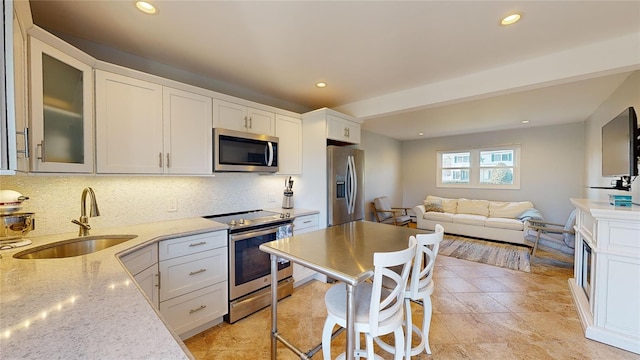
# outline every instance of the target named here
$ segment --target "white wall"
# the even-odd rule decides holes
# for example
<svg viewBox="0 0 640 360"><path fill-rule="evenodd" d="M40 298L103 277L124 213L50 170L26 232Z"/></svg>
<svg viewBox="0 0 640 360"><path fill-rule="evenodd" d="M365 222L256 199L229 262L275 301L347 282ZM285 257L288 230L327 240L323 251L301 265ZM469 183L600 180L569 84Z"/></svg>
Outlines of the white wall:
<svg viewBox="0 0 640 360"><path fill-rule="evenodd" d="M402 146L400 141L395 139L365 131L362 131L360 148L365 151L365 189L364 193L365 209L365 219L372 220L373 216L369 205L375 197L384 196L388 196L391 202L392 206L402 206L402 180L401 176Z"/></svg>
<svg viewBox="0 0 640 360"><path fill-rule="evenodd" d="M605 178L601 176L601 164L602 162L601 151L602 144L601 131L602 126L612 119L626 108L632 106L634 107L637 115L640 115L640 71L636 71L630 75L616 91L602 104L598 108L589 118L585 124L585 182L587 186L583 193L583 197L596 200L608 200L608 194L629 194L629 192L599 189L589 189L588 186L611 186L611 181L615 178ZM640 181L637 180L632 183L632 189L631 193L634 202L640 203Z"/></svg>
<svg viewBox="0 0 640 360"><path fill-rule="evenodd" d="M427 195L433 195L445 197L495 200L504 201L532 201L536 208L540 209L548 221L564 222L572 208L569 199L573 197L581 197L583 188L584 158L584 123L573 123L558 126L540 127L527 127L522 129L490 132L402 142L402 163L403 197L404 206L414 206L420 204ZM469 189L436 188L436 151L496 145L501 144L521 144L521 189L515 190Z"/></svg>
<svg viewBox="0 0 640 360"><path fill-rule="evenodd" d="M95 229L113 226L121 226L222 213L265 208L277 208L281 207L285 176L239 173L221 173L214 177L124 176L4 176L0 177L0 188L15 190L31 198L24 202L23 212L35 212L36 228L30 235L43 235L78 231L78 226L69 222L80 217L80 201L82 190L89 185L94 189L101 214L101 217L89 218L90 225ZM177 212L167 211L172 198L177 200ZM273 202L269 201L269 193L272 193ZM294 178L294 195L296 189Z"/></svg>

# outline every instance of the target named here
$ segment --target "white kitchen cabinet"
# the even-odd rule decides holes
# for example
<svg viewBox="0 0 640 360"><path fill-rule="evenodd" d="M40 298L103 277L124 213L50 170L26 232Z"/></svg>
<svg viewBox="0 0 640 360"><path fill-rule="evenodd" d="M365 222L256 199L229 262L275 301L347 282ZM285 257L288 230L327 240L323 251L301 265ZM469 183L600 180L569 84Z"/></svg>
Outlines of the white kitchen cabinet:
<svg viewBox="0 0 640 360"><path fill-rule="evenodd" d="M318 214L310 214L312 215L297 216L293 222L293 236L317 230L319 229ZM313 279L316 274L318 273L301 265L294 263L293 268L294 288Z"/></svg>
<svg viewBox="0 0 640 360"><path fill-rule="evenodd" d="M327 139L335 140L353 144L360 144L360 124L345 117L341 117L331 114L327 114Z"/></svg>
<svg viewBox="0 0 640 360"><path fill-rule="evenodd" d="M213 161L212 132L212 98L205 96L167 87L163 87L163 118L165 163L165 173L174 174L211 174Z"/></svg>
<svg viewBox="0 0 640 360"><path fill-rule="evenodd" d="M212 174L212 131L211 98L204 96L105 71L96 70L96 105L97 173L173 174Z"/></svg>
<svg viewBox="0 0 640 360"><path fill-rule="evenodd" d="M143 291L154 308L158 309L159 305L159 275L157 263L156 264L146 269L135 275L134 274L134 279L142 291Z"/></svg>
<svg viewBox="0 0 640 360"><path fill-rule="evenodd" d="M70 172L89 173L93 172L93 82L92 67L75 57L56 48L34 37L30 37L29 41L31 125L29 129L30 135L31 172Z"/></svg>
<svg viewBox="0 0 640 360"><path fill-rule="evenodd" d="M14 84L15 117L16 145L16 159L15 170L23 172L29 172L29 166L28 129L28 113L27 106L28 102L27 67L27 58L26 35L18 18L14 11L13 18L13 50Z"/></svg>
<svg viewBox="0 0 640 360"><path fill-rule="evenodd" d="M217 99L213 100L213 127L242 131L258 134L275 136L275 114L271 112Z"/></svg>
<svg viewBox="0 0 640 360"><path fill-rule="evenodd" d="M302 120L293 117L276 114L276 135L279 139L278 146L279 146L278 153L279 158L278 161L279 169L278 174L294 175L302 173Z"/></svg>
<svg viewBox="0 0 640 360"><path fill-rule="evenodd" d="M222 282L227 280L227 254L226 247L205 251L170 259L161 259L159 266L161 275L160 298L162 302L173 298L199 289L208 286Z"/></svg>
<svg viewBox="0 0 640 360"><path fill-rule="evenodd" d="M576 226L574 270L574 278L569 279L570 288L586 337L639 354L640 350L640 212L639 206L625 207L615 207L603 201L594 201L583 199L570 199L577 209L576 218Z"/></svg>
<svg viewBox="0 0 640 360"><path fill-rule="evenodd" d="M134 279L142 291L143 291L154 308L158 309L159 299L159 285L158 258L158 243L153 243L123 256L120 259Z"/></svg>
<svg viewBox="0 0 640 360"><path fill-rule="evenodd" d="M162 86L148 82L96 69L96 137L97 173L131 173L160 174L164 172L164 159L162 117Z"/></svg>
<svg viewBox="0 0 640 360"><path fill-rule="evenodd" d="M327 167L323 164L327 164L327 143L334 140L321 135L327 133L331 123L336 124L335 118L344 119L358 125L363 121L327 108L323 108L302 114L303 132L303 164L311 164L315 166L305 166L299 184L298 190L307 194L303 197L296 198L296 207L319 210L319 224L320 228L325 228L327 224L328 194L327 176ZM354 131L350 131L350 137L356 136L359 141L360 136L358 132L357 137ZM345 144L345 141L338 141L339 144Z"/></svg>
<svg viewBox="0 0 640 360"><path fill-rule="evenodd" d="M222 316L228 313L228 295L227 291L228 277L227 230L188 236L159 241L159 262L160 282L159 307L160 311L174 331L183 338L189 337L201 331L222 321Z"/></svg>

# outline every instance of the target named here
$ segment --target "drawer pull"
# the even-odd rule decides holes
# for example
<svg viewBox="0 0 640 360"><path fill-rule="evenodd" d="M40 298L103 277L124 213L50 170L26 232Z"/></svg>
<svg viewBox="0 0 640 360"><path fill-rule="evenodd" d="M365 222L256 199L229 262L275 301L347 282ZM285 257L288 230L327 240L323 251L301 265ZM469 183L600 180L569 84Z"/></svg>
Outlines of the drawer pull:
<svg viewBox="0 0 640 360"><path fill-rule="evenodd" d="M204 245L208 242L204 241L202 241L198 243L193 243L189 244L189 247L192 247L202 245Z"/></svg>
<svg viewBox="0 0 640 360"><path fill-rule="evenodd" d="M308 221L303 221L303 223L308 224L306 223L310 223L313 221L311 220L306 220Z"/></svg>
<svg viewBox="0 0 640 360"><path fill-rule="evenodd" d="M188 312L191 314L206 308L206 305L201 305L200 307L195 309L192 309Z"/></svg>
<svg viewBox="0 0 640 360"><path fill-rule="evenodd" d="M203 268L204 269L202 269L195 271L189 273L189 275L193 275L204 272L207 270Z"/></svg>

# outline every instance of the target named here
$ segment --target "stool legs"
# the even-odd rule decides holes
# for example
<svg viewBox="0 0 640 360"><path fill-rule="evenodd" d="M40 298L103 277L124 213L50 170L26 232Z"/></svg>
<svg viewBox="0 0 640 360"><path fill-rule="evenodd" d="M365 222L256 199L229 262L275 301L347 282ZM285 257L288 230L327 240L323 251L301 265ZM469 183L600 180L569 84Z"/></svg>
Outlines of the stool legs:
<svg viewBox="0 0 640 360"><path fill-rule="evenodd" d="M429 338L430 325L432 314L432 304L430 296L427 296L422 299L423 305L423 320L422 329L423 337L422 339L424 343L424 348L427 354L431 355L431 351L429 343Z"/></svg>

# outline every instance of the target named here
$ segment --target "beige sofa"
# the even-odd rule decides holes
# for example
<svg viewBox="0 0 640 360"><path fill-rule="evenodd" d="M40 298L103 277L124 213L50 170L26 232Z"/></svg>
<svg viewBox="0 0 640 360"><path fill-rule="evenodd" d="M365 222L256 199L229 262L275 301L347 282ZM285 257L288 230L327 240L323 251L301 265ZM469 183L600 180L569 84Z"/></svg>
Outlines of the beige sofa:
<svg viewBox="0 0 640 360"><path fill-rule="evenodd" d="M524 238L527 219L534 217L542 217L530 201L516 202L509 202L466 199L462 198L458 199L445 198L433 196L427 196L422 205L418 205L414 209L416 215L417 229L434 230L436 223L443 225L446 233L475 237L519 244L524 244Z"/></svg>

